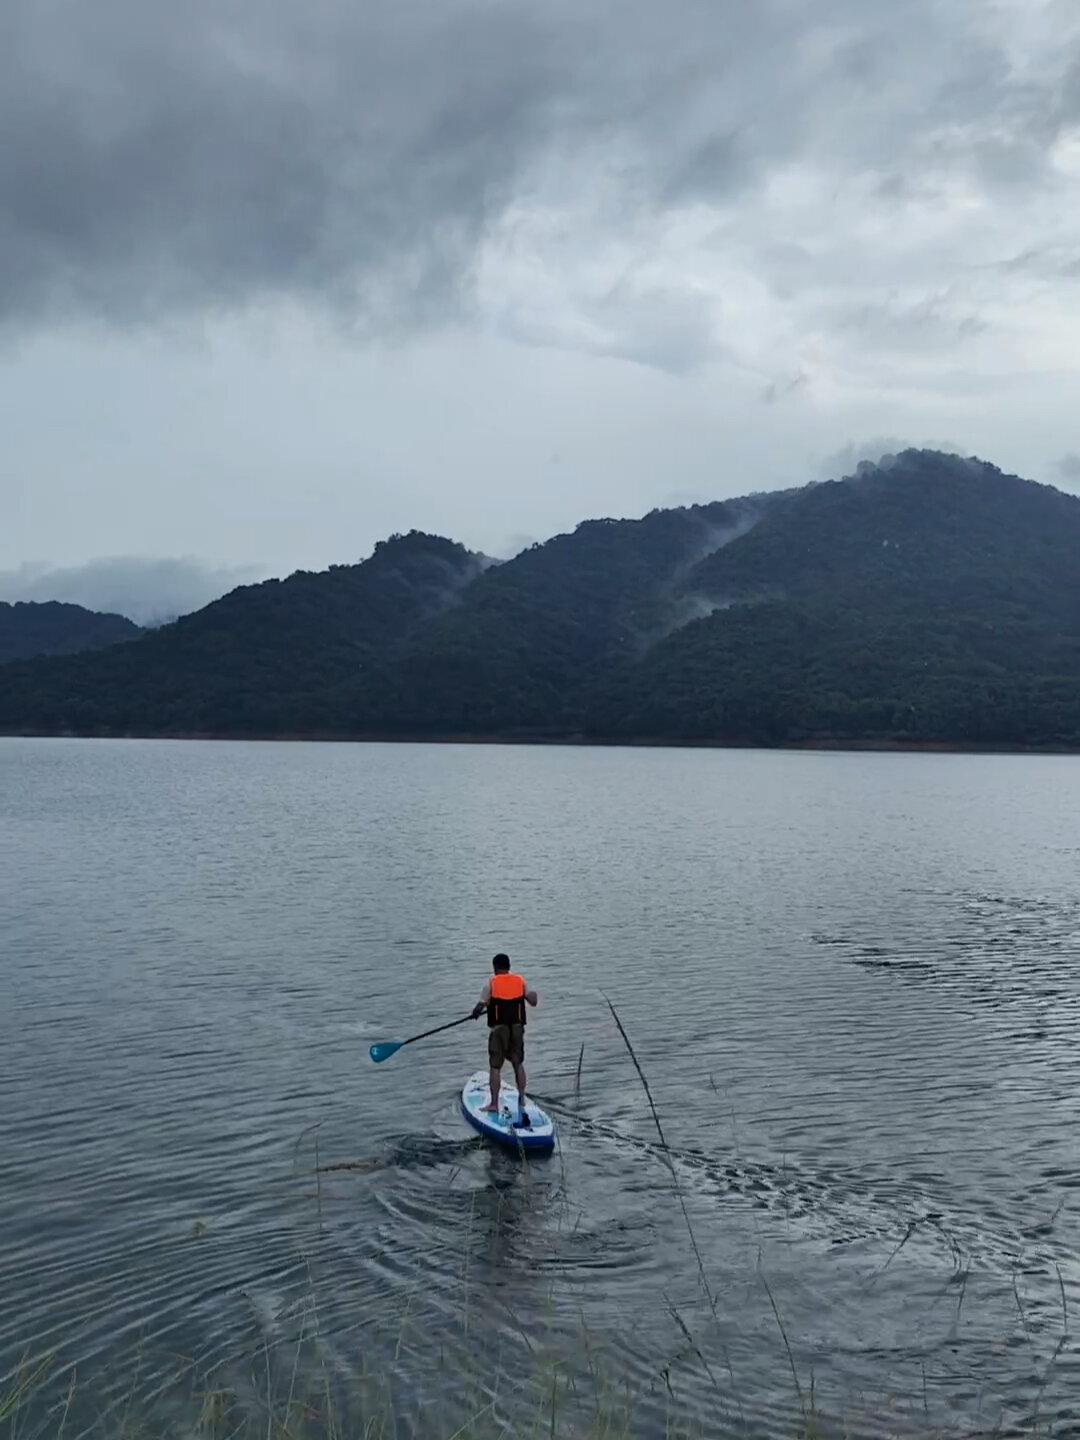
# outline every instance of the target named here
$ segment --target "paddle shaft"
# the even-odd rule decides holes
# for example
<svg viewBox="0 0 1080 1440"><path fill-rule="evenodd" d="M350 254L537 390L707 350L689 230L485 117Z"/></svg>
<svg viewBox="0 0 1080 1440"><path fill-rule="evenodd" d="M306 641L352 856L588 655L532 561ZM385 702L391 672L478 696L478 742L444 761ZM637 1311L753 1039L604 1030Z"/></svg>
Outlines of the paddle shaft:
<svg viewBox="0 0 1080 1440"><path fill-rule="evenodd" d="M456 1020L411 1037L401 1042L399 1048L414 1042L442 1032L461 1024L473 1018L472 1012Z"/></svg>

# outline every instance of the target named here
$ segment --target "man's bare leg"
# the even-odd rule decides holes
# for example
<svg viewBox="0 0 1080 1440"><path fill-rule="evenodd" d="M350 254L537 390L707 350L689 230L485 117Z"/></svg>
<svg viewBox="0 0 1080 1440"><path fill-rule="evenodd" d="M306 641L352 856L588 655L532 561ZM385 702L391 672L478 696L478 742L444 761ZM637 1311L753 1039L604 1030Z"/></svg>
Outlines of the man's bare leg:
<svg viewBox="0 0 1080 1440"><path fill-rule="evenodd" d="M490 1097L489 1104L484 1108L486 1113L498 1113L501 1082L501 1066L500 1069L489 1068L489 1079Z"/></svg>
<svg viewBox="0 0 1080 1440"><path fill-rule="evenodd" d="M519 1116L524 1115L524 1110L526 1095L526 1073L523 1063L514 1063L514 1074L518 1092Z"/></svg>

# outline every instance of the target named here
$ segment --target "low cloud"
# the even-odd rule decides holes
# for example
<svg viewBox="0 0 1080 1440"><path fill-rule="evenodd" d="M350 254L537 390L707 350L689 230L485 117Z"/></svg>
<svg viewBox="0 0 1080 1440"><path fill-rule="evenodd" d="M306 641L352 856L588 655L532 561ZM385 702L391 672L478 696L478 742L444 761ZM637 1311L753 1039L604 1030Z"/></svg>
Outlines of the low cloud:
<svg viewBox="0 0 1080 1440"><path fill-rule="evenodd" d="M842 304L825 296L821 311L867 340L902 348L970 338L987 320L964 294L940 302L942 276L985 259L972 240L999 247L997 224L1027 212L1037 231L1036 197L1062 185L1063 140L1080 113L1075 12L1051 0L1019 24L1009 7L929 0L870 7L862 0L759 0L495 3L490 0L318 0L300 9L281 0L194 0L172 7L117 0L76 7L6 0L0 25L0 322L25 329L88 316L126 327L283 301L317 309L359 332L386 335L475 318L527 339L623 357L680 375L730 341L729 326L747 307L747 273L787 300L837 270L852 293ZM506 276L559 273L572 253L575 283L559 307L529 311ZM904 254L903 300L883 303L875 269L895 269ZM776 235L799 234L801 245L778 257ZM1028 237L1010 233L1011 253L1024 253Z"/></svg>
<svg viewBox="0 0 1080 1440"><path fill-rule="evenodd" d="M819 460L813 468L813 478L821 480L841 479L855 474L860 465L866 463L877 465L888 461L908 449L939 451L946 454L963 456L967 454L962 447L948 440L934 439L915 440L893 437L877 437L858 442L851 442Z"/></svg>
<svg viewBox="0 0 1080 1440"><path fill-rule="evenodd" d="M852 442L820 459L814 467L814 478L822 480L834 480L853 475L861 463L879 464L885 457L897 454L910 446L910 442L894 437L877 437L859 442Z"/></svg>
<svg viewBox="0 0 1080 1440"><path fill-rule="evenodd" d="M513 558L532 546L543 543L546 538L527 533L519 532L510 535L496 550L496 558L500 563Z"/></svg>
<svg viewBox="0 0 1080 1440"><path fill-rule="evenodd" d="M152 559L133 557L102 558L80 566L62 567L28 564L0 574L0 599L10 601L60 601L78 604L97 611L122 614L141 625L160 624L200 608L234 587L263 577L251 567L214 567L190 558Z"/></svg>

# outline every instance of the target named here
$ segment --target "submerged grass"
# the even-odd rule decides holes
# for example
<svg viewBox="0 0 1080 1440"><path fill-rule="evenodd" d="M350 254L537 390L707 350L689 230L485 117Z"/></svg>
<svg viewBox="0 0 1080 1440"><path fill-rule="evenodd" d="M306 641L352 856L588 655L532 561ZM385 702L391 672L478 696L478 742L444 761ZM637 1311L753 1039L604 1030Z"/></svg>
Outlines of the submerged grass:
<svg viewBox="0 0 1080 1440"><path fill-rule="evenodd" d="M82 1400L86 1412L72 1433L101 1440L172 1440L179 1436L210 1440L418 1440L501 1440L512 1436L540 1440L627 1440L643 1432L636 1424L640 1398L628 1387L607 1379L591 1364L584 1378L564 1371L558 1359L536 1366L524 1387L501 1372L456 1401L409 1401L396 1390L389 1375L358 1377L353 1395L341 1402L328 1369L301 1374L302 1343L296 1348L287 1387L281 1392L268 1365L259 1389L249 1390L192 1376L185 1400L174 1397L166 1408L151 1404L127 1406L95 1416L93 1395L81 1393L72 1373L59 1402L33 1407L33 1388L21 1382L3 1398L4 1434L14 1440L63 1440L69 1417ZM667 1440L700 1440L715 1432L700 1422L681 1422L674 1412L645 1432ZM41 1364L34 1374L39 1385L48 1367Z"/></svg>
<svg viewBox="0 0 1080 1440"><path fill-rule="evenodd" d="M466 1237L456 1329L440 1338L437 1365L425 1311L422 1275L403 1292L400 1315L380 1331L379 1357L372 1370L366 1357L343 1378L326 1343L309 1254L303 1252L307 1290L285 1308L299 1322L289 1339L272 1339L251 1298L245 1295L260 1341L201 1365L190 1359L140 1393L139 1370L102 1414L97 1384L86 1386L52 1354L26 1355L6 1378L0 1375L0 1440L336 1440L692 1440L721 1436L800 1440L851 1439L846 1424L818 1410L813 1373L803 1380L783 1316L759 1254L756 1274L771 1308L790 1374L792 1402L787 1416L757 1414L752 1424L721 1334L719 1303L648 1077L614 1004L605 998L647 1102L713 1325L698 1333L666 1294L662 1304L678 1332L679 1349L658 1360L654 1384L621 1382L582 1313L576 1334L555 1336L556 1280L548 1291L548 1335L529 1332L507 1299L486 1286L478 1300L473 1285L471 1241ZM978 1427L980 1435L1051 1436L1054 1428L1039 1414L1047 1387L1070 1338L1065 1284L1059 1270L1063 1332L1041 1374L1028 1424ZM955 1434L962 1426L934 1427L930 1413L923 1365L922 1415L899 1414L885 1400L878 1420L858 1430L880 1437L905 1434L925 1439ZM303 1131L296 1144L311 1136L315 1153L315 1245L324 1235L327 1198L321 1176L382 1168L376 1160L322 1164L319 1122ZM522 1342L508 1364L503 1353L490 1364L483 1325L497 1308ZM681 1363L707 1379L715 1405L712 1414L679 1390L675 1370ZM1014 1276L1016 1310L1036 1363L1031 1326ZM477 1193L472 1194L467 1227L470 1236L476 1223ZM723 1354L727 1375L712 1368L709 1352ZM956 1315L958 1321L968 1278L964 1271ZM582 1047L575 1076L575 1092L581 1091ZM878 1275L911 1238L910 1228ZM528 1161L521 1182L531 1184Z"/></svg>

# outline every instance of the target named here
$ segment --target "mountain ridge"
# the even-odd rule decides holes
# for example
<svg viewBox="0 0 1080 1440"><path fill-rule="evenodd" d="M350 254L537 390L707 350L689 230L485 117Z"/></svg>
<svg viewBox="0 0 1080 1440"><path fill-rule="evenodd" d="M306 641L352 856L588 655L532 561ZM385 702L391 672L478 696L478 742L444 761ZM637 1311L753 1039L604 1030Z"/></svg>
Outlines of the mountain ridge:
<svg viewBox="0 0 1080 1440"><path fill-rule="evenodd" d="M143 633L142 628L123 615L93 610L71 602L49 601L21 601L9 602L0 600L0 664L45 655L67 655L132 641Z"/></svg>
<svg viewBox="0 0 1080 1440"><path fill-rule="evenodd" d="M239 589L129 647L0 667L0 728L9 733L156 734L705 744L1080 747L1080 499L975 459L910 449L840 479L674 509L654 509L638 519L593 519L500 563L418 530L380 542L366 560Z"/></svg>

